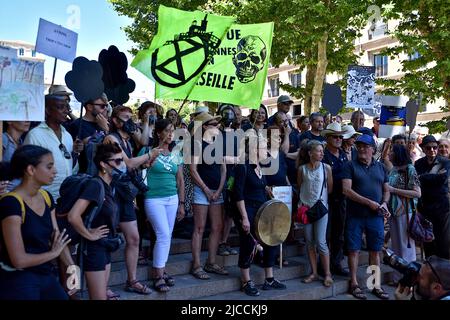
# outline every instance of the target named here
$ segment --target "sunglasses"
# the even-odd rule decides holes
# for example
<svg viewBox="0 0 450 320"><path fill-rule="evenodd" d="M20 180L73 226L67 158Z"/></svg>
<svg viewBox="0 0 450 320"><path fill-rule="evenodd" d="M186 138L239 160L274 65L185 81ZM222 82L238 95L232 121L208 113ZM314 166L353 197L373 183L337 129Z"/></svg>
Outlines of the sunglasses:
<svg viewBox="0 0 450 320"><path fill-rule="evenodd" d="M106 109L108 106L108 104L97 104L93 103L92 105L100 107L102 110Z"/></svg>
<svg viewBox="0 0 450 320"><path fill-rule="evenodd" d="M432 265L430 260L428 259L426 260L425 261L425 262L430 268L433 274L438 281L438 283L442 285L442 282L439 276Z"/></svg>
<svg viewBox="0 0 450 320"><path fill-rule="evenodd" d="M220 124L217 122L213 122L215 123L211 123L205 124L208 126L217 126Z"/></svg>
<svg viewBox="0 0 450 320"><path fill-rule="evenodd" d="M339 136L333 135L332 138L335 139L343 139L343 136Z"/></svg>
<svg viewBox="0 0 450 320"><path fill-rule="evenodd" d="M426 146L425 148L427 151L436 150L438 149L438 146Z"/></svg>
<svg viewBox="0 0 450 320"><path fill-rule="evenodd" d="M71 159L71 155L69 151L68 153L68 151L64 144L61 143L59 146L59 149L63 152L65 159Z"/></svg>
<svg viewBox="0 0 450 320"><path fill-rule="evenodd" d="M121 165L124 160L123 158L116 158L114 159L109 159L105 160L108 162L112 162L111 161L115 163L117 165Z"/></svg>

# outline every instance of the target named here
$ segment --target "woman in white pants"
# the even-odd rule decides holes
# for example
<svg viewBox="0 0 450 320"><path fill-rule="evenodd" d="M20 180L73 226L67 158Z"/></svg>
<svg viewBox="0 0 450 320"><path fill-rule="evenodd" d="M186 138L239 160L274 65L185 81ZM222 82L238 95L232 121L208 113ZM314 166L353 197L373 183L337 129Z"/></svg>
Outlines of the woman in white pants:
<svg viewBox="0 0 450 320"><path fill-rule="evenodd" d="M152 273L154 289L160 292L165 292L169 291L169 287L174 285L174 279L165 272L165 266L167 262L170 249L172 233L176 219L180 220L184 218L184 202L185 198L184 193L184 186L183 171L179 160L169 147L173 141L174 128L171 122L166 119L156 121L153 147L162 149L160 154L147 170L147 183L149 190L145 195L145 210L147 218L152 225L156 235L156 240L153 252L153 268Z"/></svg>

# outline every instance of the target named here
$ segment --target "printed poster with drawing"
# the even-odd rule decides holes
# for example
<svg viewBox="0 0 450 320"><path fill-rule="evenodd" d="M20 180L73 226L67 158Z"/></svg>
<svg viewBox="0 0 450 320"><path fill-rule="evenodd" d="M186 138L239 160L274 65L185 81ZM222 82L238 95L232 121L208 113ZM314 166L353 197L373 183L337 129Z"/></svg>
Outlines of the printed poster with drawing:
<svg viewBox="0 0 450 320"><path fill-rule="evenodd" d="M274 196L275 199L281 201L286 204L290 212L292 213L292 187L290 186L281 186L279 187L272 187L272 192Z"/></svg>
<svg viewBox="0 0 450 320"><path fill-rule="evenodd" d="M0 47L0 121L45 121L44 100L44 63L17 58L17 49L4 47Z"/></svg>
<svg viewBox="0 0 450 320"><path fill-rule="evenodd" d="M375 104L375 67L371 66L361 66L353 65L348 67L347 92L346 107L350 108L373 109Z"/></svg>

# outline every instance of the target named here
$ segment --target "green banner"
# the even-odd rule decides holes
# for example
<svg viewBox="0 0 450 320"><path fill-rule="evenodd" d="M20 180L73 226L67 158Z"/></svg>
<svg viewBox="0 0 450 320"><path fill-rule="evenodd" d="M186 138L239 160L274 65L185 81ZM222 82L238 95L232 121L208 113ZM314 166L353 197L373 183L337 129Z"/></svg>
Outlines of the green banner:
<svg viewBox="0 0 450 320"><path fill-rule="evenodd" d="M272 41L273 23L268 23L249 25L242 25L232 24L234 19L230 17L223 17L206 14L198 11L188 12L162 6L159 9L158 22L159 26L158 33L153 40L149 49L140 51L132 63L134 67L156 82L155 98L168 99L183 99L229 103L254 108L258 108L261 101L266 80L268 66Z"/></svg>

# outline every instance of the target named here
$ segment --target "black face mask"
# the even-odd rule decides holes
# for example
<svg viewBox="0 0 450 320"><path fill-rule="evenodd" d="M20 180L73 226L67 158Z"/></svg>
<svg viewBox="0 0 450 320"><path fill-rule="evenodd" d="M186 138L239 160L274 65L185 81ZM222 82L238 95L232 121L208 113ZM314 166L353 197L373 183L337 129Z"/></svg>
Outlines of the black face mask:
<svg viewBox="0 0 450 320"><path fill-rule="evenodd" d="M229 109L226 109L221 112L221 116L222 116L221 122L225 128L229 127L234 121L235 119L235 115L233 111Z"/></svg>
<svg viewBox="0 0 450 320"><path fill-rule="evenodd" d="M137 126L132 120L132 119L127 120L129 121L124 122L122 129L124 131L128 134L130 135L135 134L133 133L137 130Z"/></svg>

